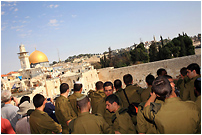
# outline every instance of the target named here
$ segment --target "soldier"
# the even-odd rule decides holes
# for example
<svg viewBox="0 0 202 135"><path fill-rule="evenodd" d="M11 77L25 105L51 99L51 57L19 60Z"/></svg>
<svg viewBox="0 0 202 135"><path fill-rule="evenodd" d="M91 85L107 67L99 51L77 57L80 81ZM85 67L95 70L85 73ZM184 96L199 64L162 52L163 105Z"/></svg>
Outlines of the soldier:
<svg viewBox="0 0 202 135"><path fill-rule="evenodd" d="M113 129L113 130L118 131L122 134L135 134L136 132L135 126L134 126L132 121L131 118L127 112L127 109L122 109L119 104L119 100L117 96L114 94L112 94L110 95L106 98L106 110L107 108L110 112L114 112L115 114L113 115L111 121L112 119L113 127L112 125Z"/></svg>
<svg viewBox="0 0 202 135"><path fill-rule="evenodd" d="M196 100L196 96L194 94L194 81L198 78L200 77L200 68L198 64L197 63L193 63L187 66L187 76L189 77L190 81L185 84L185 88L184 88L182 100L190 100L194 101Z"/></svg>
<svg viewBox="0 0 202 135"><path fill-rule="evenodd" d="M43 95L39 94L36 94L33 98L33 102L36 109L31 113L29 121L30 125L31 133L34 134L45 134L58 133L62 132L61 125L60 125L53 120L47 113L43 111L45 107L46 100Z"/></svg>
<svg viewBox="0 0 202 135"><path fill-rule="evenodd" d="M161 68L157 70L157 76L162 76L167 75L167 71L163 68Z"/></svg>
<svg viewBox="0 0 202 135"><path fill-rule="evenodd" d="M187 75L187 69L188 68L184 67L180 69L180 78L177 82L176 86L177 88L180 92L180 98L182 99L184 89L185 85L189 80L188 76Z"/></svg>
<svg viewBox="0 0 202 135"><path fill-rule="evenodd" d="M62 126L63 131L61 132L66 134L69 133L69 122L73 119L77 117L75 112L74 112L70 103L70 102L67 97L68 97L69 91L69 85L65 83L62 83L60 86L60 97L58 97L56 98L55 107L55 114L57 119Z"/></svg>
<svg viewBox="0 0 202 135"><path fill-rule="evenodd" d="M106 122L101 115L95 114L91 114L89 113L91 106L89 98L85 96L84 96L80 98L77 98L77 102L79 109L80 107L81 112L82 113L78 114L78 118L75 119L70 122L70 133L77 134L110 134L114 133L107 123Z"/></svg>
<svg viewBox="0 0 202 135"><path fill-rule="evenodd" d="M106 108L105 100L107 96L112 95L110 94L114 94L113 93L114 88L112 83L108 81L104 83L103 87L104 89L105 97L100 100L98 108L97 113L101 114L109 125L110 127L112 124L111 118L113 114L114 113L110 113Z"/></svg>
<svg viewBox="0 0 202 135"><path fill-rule="evenodd" d="M96 114L97 112L98 104L101 99L105 97L105 94L103 88L103 82L102 81L98 81L98 83L97 81L95 85L96 87L96 91L92 90L91 89L88 93L88 97L91 99L92 113L92 114Z"/></svg>
<svg viewBox="0 0 202 135"><path fill-rule="evenodd" d="M121 99L125 98L125 96L123 92L122 84L121 80L117 79L114 81L114 86L116 90L115 94L116 94L119 99L119 104L122 108L123 106L123 104Z"/></svg>
<svg viewBox="0 0 202 135"><path fill-rule="evenodd" d="M82 83L80 82L75 82L74 87L73 89L74 93L68 97L72 107L77 116L79 115L77 114L81 112L80 111L77 107L77 103L76 99L81 97L85 95L81 94L82 90Z"/></svg>
<svg viewBox="0 0 202 135"><path fill-rule="evenodd" d="M162 134L193 134L198 132L198 129L200 125L200 114L197 107L195 103L193 102L188 101L188 102L183 101L172 92L173 91L169 81L168 80L168 79L163 76L158 76L154 81L152 85L153 92L151 96L145 104L144 111L143 109L144 115L145 117L150 120L155 122L158 131ZM165 103L161 105L160 106L154 103L153 103L157 96L165 100Z"/></svg>
<svg viewBox="0 0 202 135"><path fill-rule="evenodd" d="M149 74L149 76L148 74L145 80L147 84L148 87L144 90L143 91L141 94L141 100L142 102L146 102L150 95L151 91L152 83L154 79L155 79L153 75Z"/></svg>

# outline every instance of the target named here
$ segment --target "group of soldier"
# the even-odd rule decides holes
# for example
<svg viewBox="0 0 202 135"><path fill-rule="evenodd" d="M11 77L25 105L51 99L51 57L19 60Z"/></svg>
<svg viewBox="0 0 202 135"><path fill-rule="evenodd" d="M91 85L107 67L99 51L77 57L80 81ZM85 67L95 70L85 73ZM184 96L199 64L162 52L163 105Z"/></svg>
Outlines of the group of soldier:
<svg viewBox="0 0 202 135"><path fill-rule="evenodd" d="M36 94L33 99L33 103L36 109L31 113L29 121L30 125L31 133L36 134L40 133L44 134L55 133L62 133L67 134L71 133L76 134L108 134L117 133L126 134L145 133L154 134L158 133L175 134L181 133L186 134L201 133L201 85L200 68L198 64L193 63L181 69L181 78L177 81L167 74L166 69L161 69L157 70L157 78L150 74L145 78L148 87L145 89L133 84L133 77L129 74L123 75L123 81L126 86L123 90L121 80L116 79L113 83L109 81L105 82L99 81L96 84L95 90L90 90L87 95L81 94L82 90L82 84L79 82L75 82L73 90L75 90L73 94L69 96L69 87L67 83L62 83L60 86L60 96L56 98L55 105L55 115L59 123L59 124L52 119L43 110L47 101L45 97L40 94ZM132 105L136 113L130 113L130 108L128 107Z"/></svg>

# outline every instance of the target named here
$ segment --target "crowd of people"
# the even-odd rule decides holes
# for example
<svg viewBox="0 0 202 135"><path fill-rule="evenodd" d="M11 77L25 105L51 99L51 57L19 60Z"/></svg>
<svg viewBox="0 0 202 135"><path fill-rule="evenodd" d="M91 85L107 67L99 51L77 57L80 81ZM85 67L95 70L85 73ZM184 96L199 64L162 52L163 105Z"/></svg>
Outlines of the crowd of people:
<svg viewBox="0 0 202 135"><path fill-rule="evenodd" d="M180 70L181 78L175 81L172 76L168 75L166 69L161 68L157 70L157 78L150 74L145 79L148 88L142 88L136 84L133 84L133 78L131 74L125 74L123 77L123 83L127 86L122 89L122 81L118 79L114 80L114 82L106 81L107 82L98 81L95 85L95 90L89 90L88 95L81 94L83 84L75 81L73 89L74 93L70 95L69 85L63 82L60 86L60 96L54 99L46 98L41 94L36 94L31 102L29 96L23 96L21 99L19 105L16 98L11 96L11 92L8 90L3 90L1 93L1 133L14 134L49 134L53 133L76 134L133 134L140 133L155 134L159 133L166 134L188 134L201 133L201 86L200 66L194 62L186 67L184 67ZM15 106L11 104L11 100L15 102Z"/></svg>

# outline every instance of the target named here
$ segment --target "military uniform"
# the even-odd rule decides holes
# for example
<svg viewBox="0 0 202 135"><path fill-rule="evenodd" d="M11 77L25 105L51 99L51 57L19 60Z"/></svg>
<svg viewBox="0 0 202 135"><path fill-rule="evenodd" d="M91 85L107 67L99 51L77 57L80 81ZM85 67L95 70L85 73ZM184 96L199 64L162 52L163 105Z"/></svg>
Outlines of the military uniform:
<svg viewBox="0 0 202 135"><path fill-rule="evenodd" d="M201 95L197 97L195 102L200 112L201 112Z"/></svg>
<svg viewBox="0 0 202 135"><path fill-rule="evenodd" d="M152 121L154 121L157 127L157 130L162 134L192 134L197 133L201 122L200 118L200 114L197 107L195 103L191 101L180 101L182 100L178 97L173 97L175 98L171 98L165 99L165 101L163 104L160 108L161 109L154 109L155 106L151 106L144 107L143 112L144 112L144 116Z"/></svg>
<svg viewBox="0 0 202 135"><path fill-rule="evenodd" d="M77 106L77 98L79 98L83 96L84 96L84 95L78 92L74 92L73 94L68 97L68 98L73 109L77 116L79 115L77 114L81 112L80 111Z"/></svg>
<svg viewBox="0 0 202 135"><path fill-rule="evenodd" d="M70 122L70 133L77 134L111 134L115 132L113 131L112 130L106 122L101 115L90 114L89 112L85 112L80 114L79 113L78 118L75 119Z"/></svg>
<svg viewBox="0 0 202 135"><path fill-rule="evenodd" d="M179 79L177 82L176 86L177 88L180 92L180 97L182 100L183 94L183 90L184 92L185 84L190 80L188 79L190 78L186 77L183 79Z"/></svg>
<svg viewBox="0 0 202 135"><path fill-rule="evenodd" d="M61 96L56 99L55 108L55 114L57 119L62 126L63 130L62 133L69 133L69 127L68 127L66 122L77 117L76 113L73 110L68 99L69 98L63 97L65 96L59 95Z"/></svg>
<svg viewBox="0 0 202 135"><path fill-rule="evenodd" d="M146 102L150 96L151 88L153 86L148 86L146 89L145 88L141 94L141 100L142 102Z"/></svg>
<svg viewBox="0 0 202 135"><path fill-rule="evenodd" d="M105 97L105 94L103 90L99 90L95 91L93 90L91 90L88 92L88 96L91 100L92 114L96 114L97 112L98 104L101 99Z"/></svg>
<svg viewBox="0 0 202 135"><path fill-rule="evenodd" d="M158 132L155 126L155 125L154 121L152 121L144 117L143 110L144 106L146 102L143 102L139 104L138 108L137 119L137 123L136 128L139 134L140 133L153 134L157 134ZM158 103L163 104L163 101L156 99L155 103Z"/></svg>
<svg viewBox="0 0 202 135"><path fill-rule="evenodd" d="M98 114L101 114L106 121L109 125L110 127L112 124L112 120L111 122L112 115L115 113L111 113L106 109L106 105L105 101L106 97L104 98L101 100L100 99L99 105L97 111Z"/></svg>
<svg viewBox="0 0 202 135"><path fill-rule="evenodd" d="M183 101L188 100L195 101L196 99L196 97L194 93L194 82L197 78L201 77L199 75L191 79L190 80L190 81L185 84L185 88L184 88L182 100L185 100Z"/></svg>
<svg viewBox="0 0 202 135"><path fill-rule="evenodd" d="M60 125L53 120L47 113L39 110L36 110L32 112L29 119L31 133L34 134L52 134L52 132L56 133L60 133L61 129L61 125Z"/></svg>
<svg viewBox="0 0 202 135"><path fill-rule="evenodd" d="M118 131L122 134L135 134L136 132L135 126L134 125L131 119L131 118L127 112L127 110L126 109L122 109L120 106L119 108L112 117L112 120L113 126L112 126L114 131Z"/></svg>

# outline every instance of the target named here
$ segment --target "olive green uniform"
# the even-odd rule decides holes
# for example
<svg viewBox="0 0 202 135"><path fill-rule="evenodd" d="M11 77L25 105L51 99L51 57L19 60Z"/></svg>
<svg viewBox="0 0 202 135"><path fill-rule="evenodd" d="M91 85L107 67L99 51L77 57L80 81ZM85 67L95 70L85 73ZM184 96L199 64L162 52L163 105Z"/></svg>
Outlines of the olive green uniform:
<svg viewBox="0 0 202 135"><path fill-rule="evenodd" d="M97 113L102 115L103 117L109 125L110 126L112 126L112 120L111 122L112 115L115 113L111 113L106 109L106 105L105 101L106 97L100 100L98 108Z"/></svg>
<svg viewBox="0 0 202 135"><path fill-rule="evenodd" d="M136 128L139 134L140 133L153 134L157 134L158 132L155 126L154 122L144 117L143 110L144 106L146 102L143 102L139 104L138 108L137 119L137 123ZM155 103L158 103L163 104L163 101L157 99L156 98Z"/></svg>
<svg viewBox="0 0 202 135"><path fill-rule="evenodd" d="M185 84L185 88L184 88L182 100L185 100L183 101L188 100L195 101L196 99L196 97L194 93L194 82L197 78L201 77L199 75L191 79L190 80L190 81Z"/></svg>
<svg viewBox="0 0 202 135"><path fill-rule="evenodd" d="M180 97L182 100L183 94L183 90L184 92L185 84L190 80L188 79L190 78L186 77L183 79L179 79L177 82L176 86L177 88L180 92Z"/></svg>
<svg viewBox="0 0 202 135"><path fill-rule="evenodd" d="M200 112L201 112L201 95L197 97L195 102Z"/></svg>
<svg viewBox="0 0 202 135"><path fill-rule="evenodd" d="M68 121L77 117L71 106L69 101L68 98L64 97L65 96L59 95L61 96L57 98L55 104L55 114L57 119L62 126L63 131L61 132L64 133L69 133L69 127L67 125L67 121Z"/></svg>
<svg viewBox="0 0 202 135"><path fill-rule="evenodd" d="M165 99L165 100L164 104L161 106L159 110L155 111L150 105L146 107L144 107L143 111L145 117L155 122L158 131L163 134L193 134L198 132L198 129L200 125L201 120L200 119L200 114L197 107L195 103L191 101L180 101L182 100L178 97L173 97L175 98L171 98Z"/></svg>
<svg viewBox="0 0 202 135"><path fill-rule="evenodd" d="M99 90L95 91L93 90L91 90L88 92L88 96L91 100L92 114L96 114L97 112L98 104L101 99L105 97L105 94L103 90Z"/></svg>
<svg viewBox="0 0 202 135"><path fill-rule="evenodd" d="M79 98L83 96L84 96L84 95L78 92L74 92L73 94L68 97L68 98L73 109L77 116L79 115L77 114L81 112L80 111L77 106L77 98Z"/></svg>
<svg viewBox="0 0 202 135"><path fill-rule="evenodd" d="M32 112L29 119L30 129L32 134L52 134L52 132L56 133L60 133L61 131L61 125L60 125L53 120L47 113L39 110L36 110Z"/></svg>
<svg viewBox="0 0 202 135"><path fill-rule="evenodd" d="M78 118L75 119L70 122L70 133L77 134L111 134L115 132L113 131L112 130L106 122L101 115L93 114L88 113L90 112L85 112L80 114L79 113Z"/></svg>
<svg viewBox="0 0 202 135"><path fill-rule="evenodd" d="M146 102L150 96L151 88L153 86L148 86L146 89L145 88L141 94L141 100L142 102Z"/></svg>
<svg viewBox="0 0 202 135"><path fill-rule="evenodd" d="M118 131L122 134L135 134L136 132L135 126L134 125L131 119L131 118L127 112L127 110L123 109L120 107L119 108L112 117L112 120L113 126L112 126L114 131Z"/></svg>

